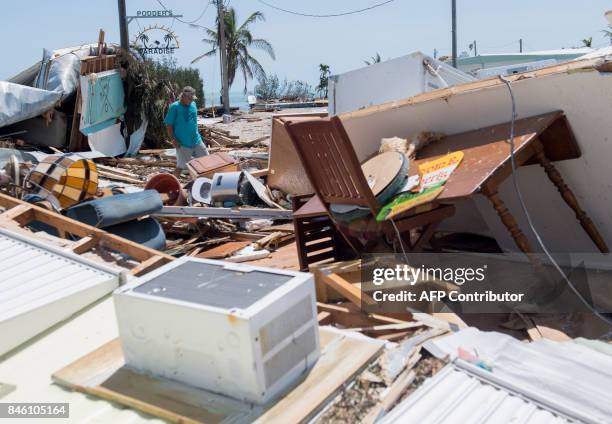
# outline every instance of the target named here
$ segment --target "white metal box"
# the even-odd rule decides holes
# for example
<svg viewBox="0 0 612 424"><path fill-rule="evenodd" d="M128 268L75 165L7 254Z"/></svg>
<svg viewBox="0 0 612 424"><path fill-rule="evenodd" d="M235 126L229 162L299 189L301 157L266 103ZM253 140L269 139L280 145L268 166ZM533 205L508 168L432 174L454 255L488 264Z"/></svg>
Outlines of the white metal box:
<svg viewBox="0 0 612 424"><path fill-rule="evenodd" d="M241 400L263 404L283 394L315 363L319 356L319 340L315 292L312 274L273 269L190 257L183 257L152 272L134 282L115 291L114 298L121 342L127 365L139 371L175 380Z"/></svg>

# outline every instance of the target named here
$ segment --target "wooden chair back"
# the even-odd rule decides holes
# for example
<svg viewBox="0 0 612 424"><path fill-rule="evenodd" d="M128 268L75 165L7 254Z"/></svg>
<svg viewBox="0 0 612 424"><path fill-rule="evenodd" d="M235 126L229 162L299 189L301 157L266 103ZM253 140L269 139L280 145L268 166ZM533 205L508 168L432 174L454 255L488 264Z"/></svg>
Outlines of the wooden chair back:
<svg viewBox="0 0 612 424"><path fill-rule="evenodd" d="M367 182L356 154L347 134L338 116L329 118L294 122L286 120L285 125L308 176L318 196L327 208L331 203L354 205L370 208L374 215L381 208Z"/></svg>

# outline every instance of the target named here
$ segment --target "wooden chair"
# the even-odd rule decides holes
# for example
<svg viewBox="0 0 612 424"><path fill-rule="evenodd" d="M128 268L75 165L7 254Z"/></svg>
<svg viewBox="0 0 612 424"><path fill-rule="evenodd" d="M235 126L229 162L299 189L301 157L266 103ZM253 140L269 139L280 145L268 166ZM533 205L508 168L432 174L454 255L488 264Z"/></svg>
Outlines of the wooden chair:
<svg viewBox="0 0 612 424"><path fill-rule="evenodd" d="M285 120L285 125L318 198L311 202L321 201L323 208L334 222L335 226L350 240L356 231L365 234L383 235L389 240L396 239L396 232L391 221L376 222L375 217L382 207L377 200L368 184L349 138L339 118L331 118L294 122L289 119ZM454 205L441 205L434 202L424 208L417 208L393 219L406 249L410 251L420 251L433 235L436 227L443 220L454 214ZM370 216L361 222L359 228L350 228L334 219L330 209L331 204L353 205L370 209ZM412 241L411 230L419 228L423 229L417 239ZM351 243L356 251L355 244Z"/></svg>

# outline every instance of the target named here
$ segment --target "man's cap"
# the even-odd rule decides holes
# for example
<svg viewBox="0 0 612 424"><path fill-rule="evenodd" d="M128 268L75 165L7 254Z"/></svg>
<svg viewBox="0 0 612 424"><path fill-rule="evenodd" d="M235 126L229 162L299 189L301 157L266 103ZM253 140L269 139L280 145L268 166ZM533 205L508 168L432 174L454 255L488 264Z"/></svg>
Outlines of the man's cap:
<svg viewBox="0 0 612 424"><path fill-rule="evenodd" d="M193 87L189 86L185 86L182 91L181 95L189 97L195 100L196 99L197 99L196 95L196 91Z"/></svg>

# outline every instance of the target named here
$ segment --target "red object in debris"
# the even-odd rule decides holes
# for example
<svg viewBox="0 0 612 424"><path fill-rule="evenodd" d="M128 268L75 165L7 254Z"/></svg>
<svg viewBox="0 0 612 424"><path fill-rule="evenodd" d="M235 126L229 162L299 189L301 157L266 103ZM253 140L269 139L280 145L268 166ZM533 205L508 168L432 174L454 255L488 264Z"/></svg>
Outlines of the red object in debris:
<svg viewBox="0 0 612 424"><path fill-rule="evenodd" d="M167 173L162 173L151 176L145 185L145 189L152 189L158 191L161 195L165 194L167 196L162 196L163 203L166 205L183 206L187 204L186 196L185 196L180 182L174 175Z"/></svg>

